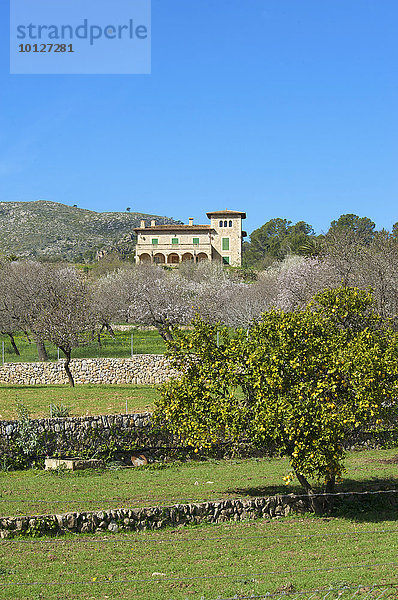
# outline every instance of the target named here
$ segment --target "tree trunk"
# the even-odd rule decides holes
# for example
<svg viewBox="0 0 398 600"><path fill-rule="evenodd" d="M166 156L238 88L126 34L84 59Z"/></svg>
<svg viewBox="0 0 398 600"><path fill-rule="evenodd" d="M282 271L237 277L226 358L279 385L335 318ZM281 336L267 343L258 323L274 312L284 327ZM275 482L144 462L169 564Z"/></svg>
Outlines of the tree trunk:
<svg viewBox="0 0 398 600"><path fill-rule="evenodd" d="M325 496L324 499L324 505L323 507L325 513L326 511L329 515L330 514L333 508L334 504L334 496ZM332 476L330 480L327 481L325 488L325 493L328 494L334 494L335 490L335 476Z"/></svg>
<svg viewBox="0 0 398 600"><path fill-rule="evenodd" d="M103 332L106 326L107 325L103 324L102 325L100 329L97 334L97 339L98 347L99 351L102 347L102 344L101 335ZM93 330L93 338L95 334L95 333Z"/></svg>
<svg viewBox="0 0 398 600"><path fill-rule="evenodd" d="M163 324L156 324L156 326L160 335L165 342L173 342L174 339L170 331L170 327Z"/></svg>
<svg viewBox="0 0 398 600"><path fill-rule="evenodd" d="M71 359L71 349L65 349L61 347L61 349L65 355L66 359L64 365L65 370L67 375L70 386L73 387L75 386L74 380L71 372L69 367Z"/></svg>
<svg viewBox="0 0 398 600"><path fill-rule="evenodd" d="M171 333L170 328L161 326L157 326L158 331L163 340L164 340L169 348L174 349L175 347L174 339Z"/></svg>
<svg viewBox="0 0 398 600"><path fill-rule="evenodd" d="M332 476L330 480L329 479L327 483L326 482L325 493L334 493L335 489L335 476Z"/></svg>
<svg viewBox="0 0 398 600"><path fill-rule="evenodd" d="M112 324L106 323L106 328L110 336L114 339L116 338L114 331L111 325Z"/></svg>
<svg viewBox="0 0 398 600"><path fill-rule="evenodd" d="M313 491L312 487L306 478L301 474L295 471L296 476L299 482L306 491L309 498L310 507L311 507L315 514L321 515L326 513L329 514L333 507L333 496L316 496ZM325 489L325 494L334 493L335 485L335 477L333 476L327 483Z"/></svg>
<svg viewBox="0 0 398 600"><path fill-rule="evenodd" d="M8 337L9 336L11 343L16 355L19 356L20 356L20 353L18 348L15 342L15 341L14 337L12 333L7 333Z"/></svg>
<svg viewBox="0 0 398 600"><path fill-rule="evenodd" d="M36 340L36 342L38 353L39 361L40 361L44 362L49 360L48 357L46 349L43 341L39 340Z"/></svg>
<svg viewBox="0 0 398 600"><path fill-rule="evenodd" d="M295 472L296 476L299 482L305 490L308 496L310 508L314 511L315 514L319 514L319 506L316 500L312 487L306 478L301 474L296 471Z"/></svg>

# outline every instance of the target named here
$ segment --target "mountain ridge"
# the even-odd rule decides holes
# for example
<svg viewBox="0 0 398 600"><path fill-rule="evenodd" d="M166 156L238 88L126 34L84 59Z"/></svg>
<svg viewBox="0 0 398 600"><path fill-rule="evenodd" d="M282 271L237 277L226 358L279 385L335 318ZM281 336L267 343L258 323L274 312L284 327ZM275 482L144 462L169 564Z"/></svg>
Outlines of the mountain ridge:
<svg viewBox="0 0 398 600"><path fill-rule="evenodd" d="M113 251L124 256L128 255L134 250L136 238L133 229L139 226L141 220L145 220L149 226L151 220L155 218L158 224L182 223L169 217L137 212L98 212L45 200L28 202L0 201L0 253L10 256L51 260L63 260L85 262L92 262L98 255Z"/></svg>

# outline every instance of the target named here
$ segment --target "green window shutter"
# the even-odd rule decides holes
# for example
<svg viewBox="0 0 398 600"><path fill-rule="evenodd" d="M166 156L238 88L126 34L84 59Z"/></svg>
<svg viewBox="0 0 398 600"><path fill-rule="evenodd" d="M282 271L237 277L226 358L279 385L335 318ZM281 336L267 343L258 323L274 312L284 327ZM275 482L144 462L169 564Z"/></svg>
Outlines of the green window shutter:
<svg viewBox="0 0 398 600"><path fill-rule="evenodd" d="M172 238L172 245L177 245L179 243L179 239L177 238Z"/></svg>
<svg viewBox="0 0 398 600"><path fill-rule="evenodd" d="M230 258L228 257L222 257L223 263L224 264L230 264Z"/></svg>
<svg viewBox="0 0 398 600"><path fill-rule="evenodd" d="M229 238L222 238L222 250L225 251L229 251Z"/></svg>
<svg viewBox="0 0 398 600"><path fill-rule="evenodd" d="M152 238L152 245L158 245L158 238Z"/></svg>
<svg viewBox="0 0 398 600"><path fill-rule="evenodd" d="M193 245L199 245L199 238L193 238Z"/></svg>

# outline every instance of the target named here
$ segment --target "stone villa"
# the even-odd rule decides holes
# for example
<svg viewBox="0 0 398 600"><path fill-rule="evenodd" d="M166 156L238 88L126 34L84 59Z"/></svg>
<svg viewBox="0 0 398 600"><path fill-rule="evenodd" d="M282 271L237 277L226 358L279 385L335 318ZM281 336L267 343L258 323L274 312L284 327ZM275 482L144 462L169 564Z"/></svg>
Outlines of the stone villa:
<svg viewBox="0 0 398 600"><path fill-rule="evenodd" d="M246 219L246 212L227 210L207 212L210 224L205 225L194 224L193 219L189 218L189 224L175 225L157 225L153 219L150 226L146 226L145 221L141 221L140 227L133 230L137 234L136 257L136 263L148 263L173 265L187 261L199 262L204 261L216 261L233 266L241 266L242 248L242 238L247 235L242 229L242 219Z"/></svg>

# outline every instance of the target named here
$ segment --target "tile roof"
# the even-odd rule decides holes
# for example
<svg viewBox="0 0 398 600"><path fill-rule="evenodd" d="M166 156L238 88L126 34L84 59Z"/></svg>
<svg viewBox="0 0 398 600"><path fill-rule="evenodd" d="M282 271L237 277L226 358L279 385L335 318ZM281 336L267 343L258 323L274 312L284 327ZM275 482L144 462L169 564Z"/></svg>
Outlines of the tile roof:
<svg viewBox="0 0 398 600"><path fill-rule="evenodd" d="M246 213L241 211L235 211L226 209L224 210L207 212L206 215L209 219L212 216L219 216L226 215L237 216L241 216L244 220L246 217Z"/></svg>

